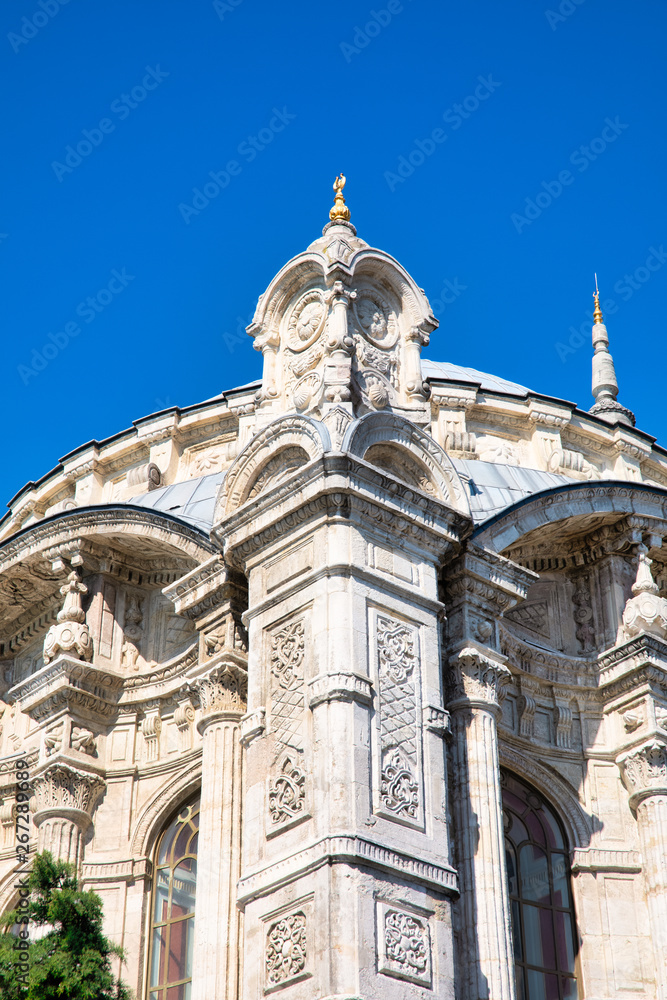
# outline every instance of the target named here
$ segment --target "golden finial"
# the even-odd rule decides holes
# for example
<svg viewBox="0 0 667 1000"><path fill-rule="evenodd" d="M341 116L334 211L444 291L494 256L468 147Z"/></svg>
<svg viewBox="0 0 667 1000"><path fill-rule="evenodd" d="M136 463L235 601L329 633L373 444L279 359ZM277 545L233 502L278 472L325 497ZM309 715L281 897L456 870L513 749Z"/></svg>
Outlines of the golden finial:
<svg viewBox="0 0 667 1000"><path fill-rule="evenodd" d="M595 307L593 317L596 324L601 324L603 321L603 316L600 308L599 299L599 291L598 287L597 274L595 274L595 291L593 295L594 299Z"/></svg>
<svg viewBox="0 0 667 1000"><path fill-rule="evenodd" d="M350 218L350 209L346 206L344 197L342 192L346 182L345 176L341 173L334 181L333 186L335 193L335 198L334 205L330 210L329 214L331 222L349 222Z"/></svg>

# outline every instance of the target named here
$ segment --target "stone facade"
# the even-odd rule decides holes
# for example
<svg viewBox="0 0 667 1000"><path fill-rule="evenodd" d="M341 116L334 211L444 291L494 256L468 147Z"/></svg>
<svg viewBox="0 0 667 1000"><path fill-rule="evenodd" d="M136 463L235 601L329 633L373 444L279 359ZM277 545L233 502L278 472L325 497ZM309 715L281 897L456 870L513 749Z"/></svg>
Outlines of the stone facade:
<svg viewBox="0 0 667 1000"><path fill-rule="evenodd" d="M596 404L592 413L468 369L426 363L420 356L437 324L422 290L393 258L356 237L338 182L336 204L322 237L283 267L261 297L249 332L264 361L262 382L223 394L215 401L138 420L130 431L71 453L52 473L18 493L0 527L0 909L14 903L16 761L30 770L31 843L71 861L103 900L107 932L128 953L123 975L141 1000L257 1000L271 994L291 1000L450 998L465 1000L667 1000L667 637L667 453L637 428L620 404L602 315L595 312Z"/></svg>

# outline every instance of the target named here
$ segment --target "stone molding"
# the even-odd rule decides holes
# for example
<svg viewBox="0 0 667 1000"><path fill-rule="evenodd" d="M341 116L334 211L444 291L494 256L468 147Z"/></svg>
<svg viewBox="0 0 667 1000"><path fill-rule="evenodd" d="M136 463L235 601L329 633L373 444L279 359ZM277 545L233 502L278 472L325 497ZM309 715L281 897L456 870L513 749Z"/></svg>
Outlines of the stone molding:
<svg viewBox="0 0 667 1000"><path fill-rule="evenodd" d="M307 683L309 697L308 702L311 709L322 703L338 700L347 701L357 701L362 704L371 704L373 695L373 687L371 679L355 672L338 671L325 674L320 674Z"/></svg>
<svg viewBox="0 0 667 1000"><path fill-rule="evenodd" d="M215 555L199 566L162 590L165 597L172 601L177 614L194 620L213 610L225 601L228 582L228 571L220 555Z"/></svg>
<svg viewBox="0 0 667 1000"><path fill-rule="evenodd" d="M574 849L571 853L571 870L574 875L582 873L615 872L622 872L639 873L642 869L642 861L640 853L634 850L609 850L589 847Z"/></svg>
<svg viewBox="0 0 667 1000"><path fill-rule="evenodd" d="M421 858L401 853L373 840L353 834L342 834L323 838L292 855L255 872L242 875L238 885L238 905L243 908L250 901L273 893L277 888L289 884L327 864L344 864L361 865L383 871L408 882L414 882L441 893L458 896L458 878L455 869Z"/></svg>
<svg viewBox="0 0 667 1000"><path fill-rule="evenodd" d="M82 866L82 882L87 883L95 883L108 882L112 883L142 881L149 881L152 877L152 862L147 858L136 858L120 861L98 862L84 862Z"/></svg>
<svg viewBox="0 0 667 1000"><path fill-rule="evenodd" d="M309 461L317 459L330 449L331 443L327 427L313 418L296 414L286 414L274 420L254 436L237 458L226 476L221 494L216 504L214 522L229 516L245 503L253 484L264 465L274 457L276 453L289 447L301 447Z"/></svg>
<svg viewBox="0 0 667 1000"><path fill-rule="evenodd" d="M629 804L634 809L644 799L653 795L667 796L667 743L653 739L646 743L621 755L617 760L624 783L629 793Z"/></svg>

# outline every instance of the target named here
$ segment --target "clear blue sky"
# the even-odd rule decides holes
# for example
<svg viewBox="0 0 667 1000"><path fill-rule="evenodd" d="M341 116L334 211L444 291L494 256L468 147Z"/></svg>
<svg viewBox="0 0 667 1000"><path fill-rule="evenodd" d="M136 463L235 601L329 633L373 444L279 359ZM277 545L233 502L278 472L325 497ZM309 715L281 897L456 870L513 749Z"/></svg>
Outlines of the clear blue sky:
<svg viewBox="0 0 667 1000"><path fill-rule="evenodd" d="M2 506L27 480L36 480L79 444L113 434L158 408L195 403L260 375L261 360L248 337L236 334L250 319L258 296L284 262L319 235L331 202L333 177L342 169L348 177L347 200L360 236L397 257L425 289L441 322L426 356L483 369L589 408L593 271L614 311L606 316L624 404L637 412L638 426L667 444L663 394L667 268L665 94L667 87L667 8L663 0L569 0L537 2L382 0L328 4L258 0L115 0L109 3L49 0L4 0L0 14L0 63L4 144L0 247L5 402L10 431L2 468ZM209 183L210 202L192 200Z"/></svg>

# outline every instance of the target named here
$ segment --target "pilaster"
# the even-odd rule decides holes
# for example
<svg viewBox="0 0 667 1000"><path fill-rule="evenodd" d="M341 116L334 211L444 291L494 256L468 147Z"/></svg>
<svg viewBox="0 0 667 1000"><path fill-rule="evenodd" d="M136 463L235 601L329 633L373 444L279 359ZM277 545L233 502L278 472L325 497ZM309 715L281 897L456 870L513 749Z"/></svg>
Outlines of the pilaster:
<svg viewBox="0 0 667 1000"><path fill-rule="evenodd" d="M463 997L470 1000L485 996L498 1000L514 1000L515 992L511 938L511 920L505 859L497 728L502 687L511 677L505 658L499 651L498 619L525 594L535 575L491 552L469 543L467 551L444 573L448 621L446 646L448 662L448 708L451 714L454 791L452 796L457 862L460 876L461 896L458 924L459 971ZM529 726L534 703L527 684L521 724Z"/></svg>

